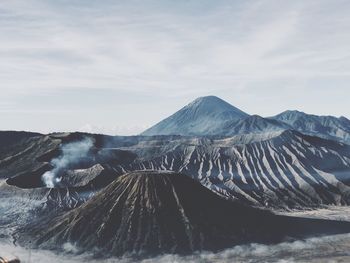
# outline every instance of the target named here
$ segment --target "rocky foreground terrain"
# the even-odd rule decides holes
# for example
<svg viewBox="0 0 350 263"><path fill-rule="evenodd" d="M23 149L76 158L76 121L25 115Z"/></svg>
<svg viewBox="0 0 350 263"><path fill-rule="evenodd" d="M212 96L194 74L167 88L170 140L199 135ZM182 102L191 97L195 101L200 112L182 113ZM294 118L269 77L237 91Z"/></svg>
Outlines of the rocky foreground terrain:
<svg viewBox="0 0 350 263"><path fill-rule="evenodd" d="M197 182L184 175L174 173L141 171L127 174L120 177L80 207L62 215L44 220L28 226L16 233L22 245L50 249L61 249L67 243L75 244L78 249L84 251L93 251L102 256L121 256L127 254L146 255L156 255L164 253L189 254L198 251L216 251L234 246L253 242L270 244L279 242L288 239L350 232L350 222L296 218L274 215L270 212L248 207L224 198L214 193Z"/></svg>
<svg viewBox="0 0 350 263"><path fill-rule="evenodd" d="M350 202L350 121L344 117L316 116L290 110L274 117L265 118L245 113L213 96L198 99L181 110L138 136L112 136L82 133L55 133L46 135L37 133L8 131L0 133L0 240L27 247L33 246L58 250L67 243L74 243L84 251L97 247L99 251L111 251L111 255L146 251L152 254L190 252L200 250L218 250L238 244L250 242L276 242L288 237L302 237L311 234L325 234L331 228L334 233L347 232L347 226L332 229L333 222L324 221L325 227L315 229L306 221L275 216L266 210L283 212L321 208L325 206L347 206ZM286 231L286 223L296 226L290 232ZM257 224L257 217L262 218Z"/></svg>

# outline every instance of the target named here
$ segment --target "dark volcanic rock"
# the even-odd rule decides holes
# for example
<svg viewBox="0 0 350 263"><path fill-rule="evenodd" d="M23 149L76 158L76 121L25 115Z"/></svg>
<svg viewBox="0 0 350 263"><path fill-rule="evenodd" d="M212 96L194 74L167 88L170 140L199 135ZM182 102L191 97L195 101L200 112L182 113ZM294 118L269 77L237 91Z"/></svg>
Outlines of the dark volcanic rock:
<svg viewBox="0 0 350 263"><path fill-rule="evenodd" d="M52 168L48 163L46 163L42 165L44 166L39 167L39 169L33 171L20 173L20 174L14 177L12 177L6 180L6 181L9 185L13 185L24 189L37 188L44 187L45 185L42 180L41 178L43 173L44 173Z"/></svg>
<svg viewBox="0 0 350 263"><path fill-rule="evenodd" d="M10 146L14 144L20 143L22 141L32 137L41 136L41 134L37 133L21 131L0 131L0 148L2 148Z"/></svg>
<svg viewBox="0 0 350 263"><path fill-rule="evenodd" d="M48 152L52 151L60 145L61 141L57 139L52 139L51 137L42 135L32 136L30 134L22 138L17 141L10 144L5 147L0 146L0 177L5 179L16 176L21 175L25 173L32 174L32 171L35 175L36 171L43 170L47 164L37 161L37 157L38 158ZM4 133L0 133L0 140L5 140L6 136L4 137Z"/></svg>
<svg viewBox="0 0 350 263"><path fill-rule="evenodd" d="M147 172L143 171L127 174L120 177L82 206L52 220L47 220L21 230L20 242L25 245L31 242L34 246L50 249L60 249L63 244L70 242L85 251L93 251L104 256L115 255L119 256L124 254L151 255L165 253L177 253L184 254L202 250L218 250L242 243L253 242L273 243L281 241L289 237L305 237L310 235L327 234L350 232L350 223L284 217L229 201L212 192L197 182L184 175L171 173Z"/></svg>

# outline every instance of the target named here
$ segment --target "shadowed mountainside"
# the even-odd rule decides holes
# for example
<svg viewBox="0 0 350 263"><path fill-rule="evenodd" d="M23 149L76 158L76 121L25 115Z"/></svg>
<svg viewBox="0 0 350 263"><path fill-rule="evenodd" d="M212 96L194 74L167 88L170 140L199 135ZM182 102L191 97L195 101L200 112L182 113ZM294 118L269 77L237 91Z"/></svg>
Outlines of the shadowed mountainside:
<svg viewBox="0 0 350 263"><path fill-rule="evenodd" d="M30 240L35 247L50 249L60 249L63 244L69 242L86 251L95 251L103 256L131 254L140 255L152 255L166 253L174 253L185 254L203 250L218 250L235 245L249 242L274 243L290 238L299 238L317 235L350 232L350 223L322 220L295 218L275 215L269 212L247 207L225 199L214 193L189 177L179 174L141 171L124 175L120 177L89 201L80 207L54 219L44 220L37 224L29 226L18 233L21 244L28 245Z"/></svg>

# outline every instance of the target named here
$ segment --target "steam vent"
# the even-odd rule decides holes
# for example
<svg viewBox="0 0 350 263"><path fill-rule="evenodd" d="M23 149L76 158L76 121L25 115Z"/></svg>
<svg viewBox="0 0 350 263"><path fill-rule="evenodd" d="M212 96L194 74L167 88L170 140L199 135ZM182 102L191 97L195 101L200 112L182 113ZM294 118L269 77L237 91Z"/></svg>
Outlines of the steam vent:
<svg viewBox="0 0 350 263"><path fill-rule="evenodd" d="M195 251L208 250L214 251L250 242L267 243L273 243L292 238L297 238L317 235L350 232L350 224L342 222L295 218L275 215L269 212L245 206L233 201L226 200L187 176L181 174L149 171L138 171L121 176L102 191L80 207L54 219L48 220L39 226L31 227L25 231L29 236L21 238L23 243L27 240L35 240L35 247L50 249L56 249L69 242L86 251L99 251L103 256L138 255L154 255L166 253L188 254Z"/></svg>

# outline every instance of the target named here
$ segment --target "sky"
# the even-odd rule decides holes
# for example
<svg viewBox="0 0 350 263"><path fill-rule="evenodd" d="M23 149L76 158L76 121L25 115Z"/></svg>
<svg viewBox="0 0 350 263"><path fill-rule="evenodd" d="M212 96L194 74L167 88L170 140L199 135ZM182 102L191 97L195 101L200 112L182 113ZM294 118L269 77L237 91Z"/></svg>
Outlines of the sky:
<svg viewBox="0 0 350 263"><path fill-rule="evenodd" d="M269 0L228 0L181 0L175 1L123 0L1 0L0 5L0 130L26 130L46 133L56 131L82 131L126 135L137 134L173 113L197 97L209 95L215 95L248 113L271 116L286 110L298 110L314 114L350 117L350 0L299 0L291 1Z"/></svg>

